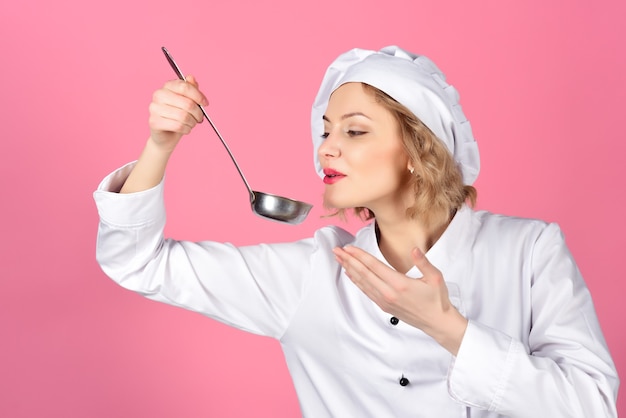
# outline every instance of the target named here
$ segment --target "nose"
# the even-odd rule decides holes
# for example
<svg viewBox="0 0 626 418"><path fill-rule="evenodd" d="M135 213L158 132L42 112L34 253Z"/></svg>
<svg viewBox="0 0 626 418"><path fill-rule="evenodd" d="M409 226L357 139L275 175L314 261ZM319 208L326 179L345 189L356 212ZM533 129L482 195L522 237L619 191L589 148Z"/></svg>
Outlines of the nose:
<svg viewBox="0 0 626 418"><path fill-rule="evenodd" d="M318 150L318 156L320 160L324 158L328 159L329 158L336 158L341 154L338 142L335 139L335 135L329 134L324 140L320 146Z"/></svg>

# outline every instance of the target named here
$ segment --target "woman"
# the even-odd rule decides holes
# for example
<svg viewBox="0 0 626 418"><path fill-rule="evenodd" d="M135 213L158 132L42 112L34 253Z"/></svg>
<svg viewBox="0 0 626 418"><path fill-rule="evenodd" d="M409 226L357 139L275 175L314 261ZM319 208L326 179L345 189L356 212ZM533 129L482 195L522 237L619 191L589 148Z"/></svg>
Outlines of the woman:
<svg viewBox="0 0 626 418"><path fill-rule="evenodd" d="M289 243L240 247L208 241L195 243L164 240L163 177L168 159L180 139L203 119L197 104L208 104L192 76L186 81L170 81L155 93L150 108L151 135L140 158L105 178L95 196L101 218L97 257L104 271L121 285L147 297L195 311L244 330L276 338L280 342L305 416L440 417L614 417L618 378L598 324L591 298L557 225L472 210L477 191L471 186L479 171L478 149L460 106L457 93L430 59L390 46L380 51L351 50L330 65L313 107L312 126L317 168L325 183L324 204L340 213L353 208L365 219L374 219L354 236L337 227L323 227L310 239Z"/></svg>

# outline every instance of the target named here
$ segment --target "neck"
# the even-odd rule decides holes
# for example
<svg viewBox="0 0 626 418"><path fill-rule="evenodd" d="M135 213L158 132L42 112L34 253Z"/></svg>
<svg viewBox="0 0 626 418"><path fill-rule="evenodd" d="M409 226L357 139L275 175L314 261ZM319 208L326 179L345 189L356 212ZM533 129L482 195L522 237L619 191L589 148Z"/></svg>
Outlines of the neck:
<svg viewBox="0 0 626 418"><path fill-rule="evenodd" d="M405 273L409 271L414 265L411 255L411 251L417 246L424 254L436 243L450 223L451 217L444 222L434 225L427 225L419 219L411 219L405 215L400 217L388 218L379 218L377 213L376 220L378 242L380 250L385 258L393 268L400 272Z"/></svg>

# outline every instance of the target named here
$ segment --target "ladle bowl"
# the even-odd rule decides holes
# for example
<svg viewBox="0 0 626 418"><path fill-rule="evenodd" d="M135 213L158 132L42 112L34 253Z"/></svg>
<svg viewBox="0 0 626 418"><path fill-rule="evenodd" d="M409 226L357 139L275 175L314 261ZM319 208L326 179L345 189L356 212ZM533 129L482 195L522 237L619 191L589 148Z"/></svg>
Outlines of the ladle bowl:
<svg viewBox="0 0 626 418"><path fill-rule="evenodd" d="M303 202L267 193L253 191L251 197L251 205L253 212L260 216L273 220L293 224L300 224L307 216L312 207L310 204Z"/></svg>
<svg viewBox="0 0 626 418"><path fill-rule="evenodd" d="M228 153L247 189L249 194L251 208L254 213L267 219L292 224L300 224L307 216L312 207L310 204L284 197L252 190L243 173L228 146L220 133L206 112L202 105L198 105L201 110L203 115L209 123L215 132ZM161 47L163 52L170 65L174 71L181 80L186 81L186 78L165 47Z"/></svg>

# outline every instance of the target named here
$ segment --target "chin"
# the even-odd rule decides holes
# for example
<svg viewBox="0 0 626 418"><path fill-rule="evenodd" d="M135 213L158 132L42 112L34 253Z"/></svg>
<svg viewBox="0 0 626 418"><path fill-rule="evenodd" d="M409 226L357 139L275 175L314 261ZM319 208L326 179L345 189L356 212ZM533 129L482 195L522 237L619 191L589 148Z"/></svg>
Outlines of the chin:
<svg viewBox="0 0 626 418"><path fill-rule="evenodd" d="M324 197L323 202L324 207L330 210L335 210L348 209L352 207L352 206L344 204L344 202L337 201L337 199L331 199Z"/></svg>
<svg viewBox="0 0 626 418"><path fill-rule="evenodd" d="M346 210L353 209L357 207L362 207L363 205L358 202L354 202L348 201L344 199L328 199L326 197L323 201L324 208L335 211L340 210Z"/></svg>
<svg viewBox="0 0 626 418"><path fill-rule="evenodd" d="M371 200L367 199L371 196L364 196L364 193L358 193L355 191L351 191L351 193L346 193L344 188L344 192L340 192L339 190L331 190L333 191L326 190L323 196L323 204L325 208L332 210L344 210L353 209L359 207L368 207Z"/></svg>

